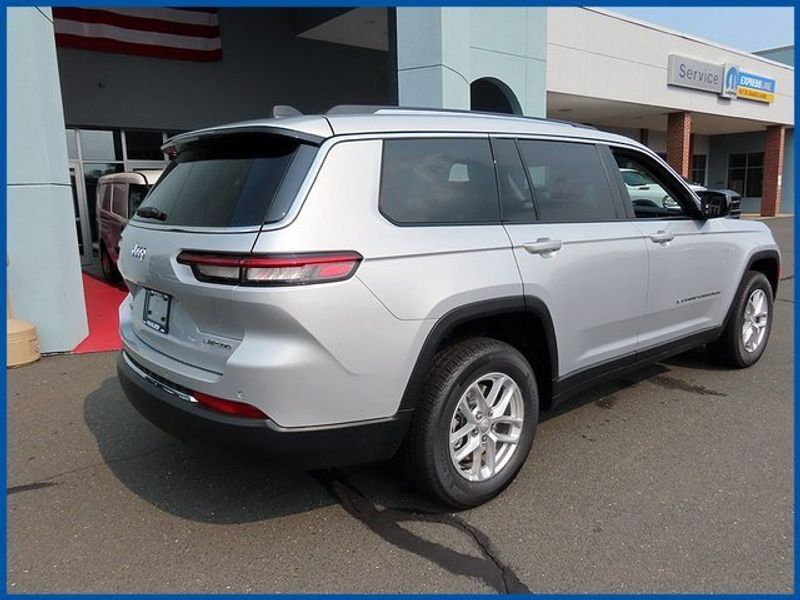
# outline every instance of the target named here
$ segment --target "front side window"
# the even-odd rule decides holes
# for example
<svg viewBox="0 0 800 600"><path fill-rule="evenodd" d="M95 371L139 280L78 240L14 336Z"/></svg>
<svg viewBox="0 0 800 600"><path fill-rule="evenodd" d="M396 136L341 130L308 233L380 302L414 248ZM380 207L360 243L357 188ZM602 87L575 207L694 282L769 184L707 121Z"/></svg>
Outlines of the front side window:
<svg viewBox="0 0 800 600"><path fill-rule="evenodd" d="M628 197L623 199L631 204L630 205L636 218L688 218L689 214L686 208L688 202L687 193L657 161L638 152L619 148L612 148L612 152L620 173Z"/></svg>
<svg viewBox="0 0 800 600"><path fill-rule="evenodd" d="M530 140L520 140L519 145L527 170L540 220L555 222L614 220L618 218L610 186L597 149L594 145L583 143Z"/></svg>
<svg viewBox="0 0 800 600"><path fill-rule="evenodd" d="M479 224L499 221L499 208L496 183L491 151L488 139L442 138L390 139L384 140L380 198L380 210L390 221L400 224Z"/></svg>

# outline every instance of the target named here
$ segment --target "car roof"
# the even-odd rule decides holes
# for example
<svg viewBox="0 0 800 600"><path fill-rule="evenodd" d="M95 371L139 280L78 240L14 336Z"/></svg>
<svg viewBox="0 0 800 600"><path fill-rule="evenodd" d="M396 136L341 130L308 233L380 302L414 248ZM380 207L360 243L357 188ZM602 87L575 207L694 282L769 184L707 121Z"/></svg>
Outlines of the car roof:
<svg viewBox="0 0 800 600"><path fill-rule="evenodd" d="M343 135L405 133L443 133L456 134L483 133L505 135L544 135L642 145L627 137L598 130L586 125L558 120L482 112L421 108L352 106L338 106L323 114L259 119L207 128L178 135L168 140L164 147L183 145L203 137L236 132L271 132L319 143L331 137Z"/></svg>
<svg viewBox="0 0 800 600"><path fill-rule="evenodd" d="M99 178L98 183L131 183L153 185L164 171L164 169L143 169L128 172L116 173L105 175Z"/></svg>

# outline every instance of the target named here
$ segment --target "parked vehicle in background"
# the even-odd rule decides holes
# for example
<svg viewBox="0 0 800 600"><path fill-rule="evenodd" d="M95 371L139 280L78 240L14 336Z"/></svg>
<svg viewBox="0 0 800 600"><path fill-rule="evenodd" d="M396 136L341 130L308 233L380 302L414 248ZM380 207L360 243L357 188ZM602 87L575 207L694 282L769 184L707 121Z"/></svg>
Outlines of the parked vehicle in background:
<svg viewBox="0 0 800 600"><path fill-rule="evenodd" d="M96 196L96 207L100 260L104 278L111 283L121 280L116 264L117 264L121 234L129 219L136 211L151 188L163 173L163 169L154 169L110 174L102 177L98 180Z"/></svg>
<svg viewBox="0 0 800 600"><path fill-rule="evenodd" d="M120 271L131 292L120 307L119 379L130 401L149 420L179 437L224 441L268 460L296 466L332 466L387 459L397 454L417 485L453 507L475 506L497 495L515 478L531 447L540 414L570 395L637 367L705 344L718 361L739 369L756 363L767 346L780 270L778 248L763 222L728 219L728 197L719 193L703 201L652 150L627 138L575 124L540 119L451 111L348 107L320 115L258 120L179 135L167 142L175 158L128 225L121 246ZM667 193L677 206L640 214L620 169L635 169Z"/></svg>
<svg viewBox="0 0 800 600"><path fill-rule="evenodd" d="M620 167L620 172L632 201L635 211L640 214L658 214L660 210L666 214L673 212L680 213L680 205L670 196L668 192L648 175L636 169ZM705 187L687 182L688 187L697 193L705 191Z"/></svg>

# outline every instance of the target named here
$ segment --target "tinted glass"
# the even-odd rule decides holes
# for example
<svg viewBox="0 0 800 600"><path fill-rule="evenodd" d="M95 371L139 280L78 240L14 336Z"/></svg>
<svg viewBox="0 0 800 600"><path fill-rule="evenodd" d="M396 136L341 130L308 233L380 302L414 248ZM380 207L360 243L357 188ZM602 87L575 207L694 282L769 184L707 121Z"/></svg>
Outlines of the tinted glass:
<svg viewBox="0 0 800 600"><path fill-rule="evenodd" d="M519 144L529 175L540 219L544 221L567 221L612 220L617 218L610 187L597 150L593 145L577 143L521 140Z"/></svg>
<svg viewBox="0 0 800 600"><path fill-rule="evenodd" d="M503 220L509 222L530 222L536 219L535 209L528 180L515 141L506 139L493 141L494 158L497 170L498 187L500 195Z"/></svg>
<svg viewBox="0 0 800 600"><path fill-rule="evenodd" d="M404 139L384 141L380 204L382 213L394 222L413 224L451 224L497 222L499 218L497 187L491 153L488 139Z"/></svg>
<svg viewBox="0 0 800 600"><path fill-rule="evenodd" d="M619 149L612 149L613 155L620 170L620 174L625 182L630 173L636 173L649 182L647 186L623 186L636 218L685 218L687 213L683 206L686 201L686 192L668 171L656 161L649 157L638 152Z"/></svg>
<svg viewBox="0 0 800 600"><path fill-rule="evenodd" d="M236 227L260 225L264 223L271 205L300 145L298 141L283 137L254 134L237 134L195 143L183 150L169 166L140 208L153 207L165 215L164 219L145 218L138 214L132 219L171 225L206 227Z"/></svg>
<svg viewBox="0 0 800 600"><path fill-rule="evenodd" d="M164 160L164 156L160 149L163 142L162 133L149 131L126 131L125 135L128 160Z"/></svg>
<svg viewBox="0 0 800 600"><path fill-rule="evenodd" d="M729 157L729 168L745 167L747 162L747 154L731 154Z"/></svg>
<svg viewBox="0 0 800 600"><path fill-rule="evenodd" d="M130 184L128 192L128 216L134 215L144 199L149 189L149 186L140 184Z"/></svg>
<svg viewBox="0 0 800 600"><path fill-rule="evenodd" d="M626 184L630 186L641 186L648 185L654 182L643 174L637 171L627 170L622 171L622 176Z"/></svg>

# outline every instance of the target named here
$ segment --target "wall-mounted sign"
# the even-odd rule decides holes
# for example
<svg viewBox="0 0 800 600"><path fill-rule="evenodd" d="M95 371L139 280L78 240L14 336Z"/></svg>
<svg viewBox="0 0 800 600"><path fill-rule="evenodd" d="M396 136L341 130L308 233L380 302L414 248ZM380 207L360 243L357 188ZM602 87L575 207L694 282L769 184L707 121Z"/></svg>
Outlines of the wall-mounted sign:
<svg viewBox="0 0 800 600"><path fill-rule="evenodd" d="M717 93L722 93L722 65L710 63L673 54L669 54L668 67L668 84Z"/></svg>
<svg viewBox="0 0 800 600"><path fill-rule="evenodd" d="M741 71L737 64L727 63L720 65L670 53L668 63L667 84L716 93L725 98L739 98L756 101L770 103L774 101L775 88L775 80Z"/></svg>
<svg viewBox="0 0 800 600"><path fill-rule="evenodd" d="M752 74L739 71L738 74L737 98L741 98L763 102L770 103L774 101L775 85L775 80Z"/></svg>

